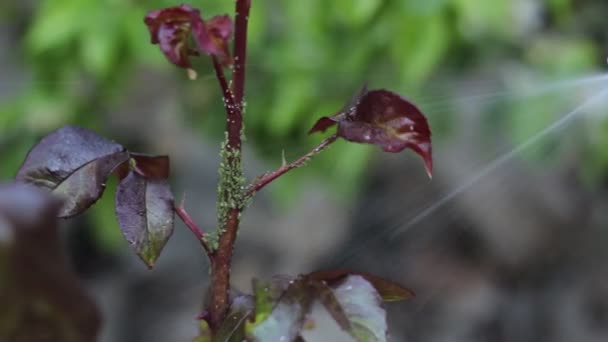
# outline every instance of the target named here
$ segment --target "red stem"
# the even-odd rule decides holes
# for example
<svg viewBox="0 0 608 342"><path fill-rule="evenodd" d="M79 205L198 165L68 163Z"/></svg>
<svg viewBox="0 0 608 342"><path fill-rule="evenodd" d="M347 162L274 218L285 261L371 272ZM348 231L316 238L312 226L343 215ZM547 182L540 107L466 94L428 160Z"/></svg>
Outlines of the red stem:
<svg viewBox="0 0 608 342"><path fill-rule="evenodd" d="M249 15L251 4L251 0L237 0L236 5L234 53L233 86L233 90L235 101L242 110L243 106L244 92L245 83L247 48L247 35Z"/></svg>
<svg viewBox="0 0 608 342"><path fill-rule="evenodd" d="M226 128L228 133L228 149L236 150L240 150L241 144L242 115L240 107L236 105L237 101L233 92L230 88L226 79L223 68L216 56L212 56L213 66L223 94L223 101L227 116L227 124Z"/></svg>
<svg viewBox="0 0 608 342"><path fill-rule="evenodd" d="M234 65L232 91L229 89L222 67L215 57L213 62L217 77L223 92L225 106L227 117L227 150L235 153L231 153L232 157L227 161L232 165L240 165L241 161L240 153L241 149L242 114L245 83L245 72L247 37L247 29L251 0L236 0L236 9L234 49ZM240 219L241 209L233 208L228 211L224 231L220 236L218 249L210 255L211 263L211 284L209 312L209 324L212 330L216 332L223 321L230 306L229 292L230 288L230 273L233 250Z"/></svg>
<svg viewBox="0 0 608 342"><path fill-rule="evenodd" d="M203 230L201 229L187 212L181 203L180 206L175 208L175 212L182 221L196 237L203 247L208 255L211 251L208 246L204 239L205 234Z"/></svg>
<svg viewBox="0 0 608 342"><path fill-rule="evenodd" d="M248 188L246 193L246 197L250 197L270 183L279 177L291 170L302 166L313 157L325 149L339 137L335 134L322 141L319 145L309 152L303 156L292 162L287 164L283 164L280 168L272 172L267 173L260 177L252 184Z"/></svg>

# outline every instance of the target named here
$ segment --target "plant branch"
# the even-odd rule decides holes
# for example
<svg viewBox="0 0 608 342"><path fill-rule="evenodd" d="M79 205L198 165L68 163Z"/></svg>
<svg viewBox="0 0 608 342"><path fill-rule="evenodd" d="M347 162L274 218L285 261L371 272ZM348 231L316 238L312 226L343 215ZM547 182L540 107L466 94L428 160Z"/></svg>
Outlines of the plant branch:
<svg viewBox="0 0 608 342"><path fill-rule="evenodd" d="M236 105L232 91L228 85L222 64L219 61L216 56L211 56L213 63L213 69L215 70L215 74L222 90L222 101L224 104L224 108L226 111L226 129L228 133L228 145L233 148L240 149L241 145L240 141L242 121L242 117L240 113L240 110ZM238 136L238 141L233 138Z"/></svg>
<svg viewBox="0 0 608 342"><path fill-rule="evenodd" d="M245 83L247 48L247 35L249 15L251 4L251 0L237 0L236 5L234 51L233 82L233 91L235 100L242 112L244 107L243 104Z"/></svg>
<svg viewBox="0 0 608 342"><path fill-rule="evenodd" d="M252 196L267 185L289 171L302 166L313 157L325 149L338 138L337 134L334 134L322 141L319 145L309 152L291 163L283 163L280 168L272 172L267 173L257 178L257 180L249 186L245 194L246 198Z"/></svg>
<svg viewBox="0 0 608 342"><path fill-rule="evenodd" d="M217 331L223 321L230 306L229 292L230 288L230 274L233 251L243 206L242 202L243 198L242 187L244 178L241 163L241 151L243 120L245 77L246 49L247 41L247 29L251 0L236 0L235 36L234 43L234 62L232 90L229 88L221 65L217 59L213 56L213 63L219 83L222 88L227 118L227 140L222 152L223 158L221 168L219 194L219 240L217 248L210 256L211 262L211 285L208 323L213 331Z"/></svg>
<svg viewBox="0 0 608 342"><path fill-rule="evenodd" d="M203 247L208 254L212 253L209 247L204 239L205 235L204 231L200 228L188 213L185 209L183 201L179 206L174 208L177 215L182 221L196 237Z"/></svg>

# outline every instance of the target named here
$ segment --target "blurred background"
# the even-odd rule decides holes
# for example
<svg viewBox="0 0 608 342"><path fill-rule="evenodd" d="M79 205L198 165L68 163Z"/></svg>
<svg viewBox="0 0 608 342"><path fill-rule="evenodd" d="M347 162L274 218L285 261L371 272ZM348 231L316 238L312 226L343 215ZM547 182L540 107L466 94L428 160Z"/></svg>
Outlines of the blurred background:
<svg viewBox="0 0 608 342"><path fill-rule="evenodd" d="M390 88L413 100L428 116L433 133L435 173L429 182L420 159L412 151L388 155L377 148L340 141L305 167L285 176L261 193L245 214L237 246L233 277L235 287L249 291L251 277L267 278L274 274L295 274L334 267L347 267L388 277L412 288L418 295L411 301L387 305L392 341L608 341L608 101L606 0L315 0L299 1L253 0L250 24L246 121L247 137L245 168L249 178L280 166L282 152L292 160L316 145L324 137L305 135L318 116L333 114L365 81L373 88ZM218 154L224 123L220 94L207 59L196 63L199 79L191 82L185 73L166 62L157 46L152 46L142 18L148 10L176 5L174 1L102 0L0 1L0 178L11 180L29 148L42 136L65 124L83 125L120 142L132 150L172 156L172 185L177 199L187 194L186 207L207 230L214 229ZM208 279L207 262L197 242L179 222L155 269L149 272L124 243L113 213L113 187L111 182L104 198L85 214L64 224L65 242L74 266L105 315L102 341L188 341L196 332L196 320ZM206 16L233 12L233 0L190 1Z"/></svg>

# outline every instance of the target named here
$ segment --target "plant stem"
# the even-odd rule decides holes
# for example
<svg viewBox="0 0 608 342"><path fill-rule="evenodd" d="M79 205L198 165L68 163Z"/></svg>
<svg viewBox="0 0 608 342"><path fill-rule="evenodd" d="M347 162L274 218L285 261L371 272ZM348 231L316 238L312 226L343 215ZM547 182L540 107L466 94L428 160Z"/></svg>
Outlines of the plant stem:
<svg viewBox="0 0 608 342"><path fill-rule="evenodd" d="M257 192L276 179L291 170L302 166L313 157L325 149L339 137L335 134L330 136L324 140L316 147L305 155L290 163L284 163L279 169L261 176L252 184L248 188L245 194L245 198L252 196Z"/></svg>
<svg viewBox="0 0 608 342"><path fill-rule="evenodd" d="M204 232L196 223L187 212L184 207L183 203L181 203L180 206L174 208L175 212L182 221L196 237L203 247L208 254L212 253L204 238L205 234Z"/></svg>
<svg viewBox="0 0 608 342"><path fill-rule="evenodd" d="M251 0L237 0L236 5L235 31L234 50L235 59L234 57L233 82L233 90L235 101L239 108L243 109L244 89L245 85L246 63L247 35L249 15L251 4Z"/></svg>
<svg viewBox="0 0 608 342"><path fill-rule="evenodd" d="M247 27L251 0L236 0L235 34L234 45L234 66L232 90L228 86L221 66L215 57L213 61L218 80L222 88L227 118L227 139L224 154L227 158L221 162L234 169L227 175L220 175L229 186L224 194L220 191L219 195L227 198L217 198L220 203L230 203L224 222L219 222L225 226L221 227L218 248L210 255L211 265L211 284L209 312L209 324L212 330L216 332L223 321L230 306L229 292L230 288L230 275L232 256L242 209L242 203L233 203L232 199L242 199L241 178L243 180L241 162L241 137L243 125L243 105L245 82L245 70L247 39ZM221 206L218 210L224 210Z"/></svg>

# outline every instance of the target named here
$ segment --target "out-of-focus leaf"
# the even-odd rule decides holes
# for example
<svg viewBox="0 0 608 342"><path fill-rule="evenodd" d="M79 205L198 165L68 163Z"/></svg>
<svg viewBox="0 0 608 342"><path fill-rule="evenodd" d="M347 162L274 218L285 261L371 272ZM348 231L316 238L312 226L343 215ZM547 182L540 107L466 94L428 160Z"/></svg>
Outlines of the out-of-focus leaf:
<svg viewBox="0 0 608 342"><path fill-rule="evenodd" d="M195 337L192 342L213 342L213 334L209 325L207 321L203 319L199 319L199 331L198 336Z"/></svg>
<svg viewBox="0 0 608 342"><path fill-rule="evenodd" d="M36 54L41 53L60 46L65 46L78 35L82 27L86 20L82 13L86 13L88 1L72 0L59 0L55 1L43 1L37 11L36 18L29 30L27 38L27 44L29 49Z"/></svg>
<svg viewBox="0 0 608 342"><path fill-rule="evenodd" d="M0 186L0 301L2 308L0 315L0 341L43 341L86 342L95 340L100 328L100 315L95 306L80 286L77 278L68 266L67 259L62 251L56 224L56 215L61 206L60 202L43 191L31 186L20 183Z"/></svg>
<svg viewBox="0 0 608 342"><path fill-rule="evenodd" d="M447 52L449 45L449 30L443 15L439 14L433 14L422 16L408 16L400 21L394 20L398 24L396 34L402 39L392 39L391 44L392 59L400 66L401 76L401 82L408 84L420 84L428 77ZM406 44L402 43L405 41L409 42ZM427 1L423 3L428 3L431 1Z"/></svg>
<svg viewBox="0 0 608 342"><path fill-rule="evenodd" d="M410 148L423 158L428 176L432 176L432 159L431 132L426 119L422 113L414 104L397 94L384 89L366 91L365 87L360 96L356 98L353 104L348 106L340 112L330 117L322 117L313 127L310 132L328 129L330 120L338 123L337 135L349 141L380 145L387 152L399 152L406 148Z"/></svg>
<svg viewBox="0 0 608 342"><path fill-rule="evenodd" d="M455 12L458 19L457 26L461 34L472 41L478 39L487 37L500 38L508 40L514 36L517 31L517 27L512 26L515 18L512 14L517 3L508 0L480 1L472 0L452 0L451 4Z"/></svg>
<svg viewBox="0 0 608 342"><path fill-rule="evenodd" d="M383 1L377 0L340 0L338 1L333 1L327 4L327 5L332 7L332 18L344 25L348 25L350 27L355 27L364 25L371 19L383 3Z"/></svg>
<svg viewBox="0 0 608 342"><path fill-rule="evenodd" d="M292 279L286 277L276 276L269 282L265 282L255 279L252 281L255 301L255 311L254 324L262 322L270 315L276 303L288 286Z"/></svg>
<svg viewBox="0 0 608 342"><path fill-rule="evenodd" d="M386 313L381 304L381 298L372 285L362 277L357 275L351 275L340 285L333 292L350 323L351 328L348 332L358 341L363 342L387 341L387 332Z"/></svg>
<svg viewBox="0 0 608 342"><path fill-rule="evenodd" d="M252 296L246 295L240 295L235 297L232 301L230 309L225 319L216 334L216 341L229 342L241 342L245 340L245 324L247 320L254 312L254 300Z"/></svg>
<svg viewBox="0 0 608 342"><path fill-rule="evenodd" d="M73 126L66 126L55 131L46 136L35 146L31 149L17 174L16 179L22 182L30 183L38 187L46 189L63 198L65 202L59 214L60 217L69 217L81 213L92 205L102 195L108 177L116 167L128 159L128 154L123 146L102 137L88 130Z"/></svg>
<svg viewBox="0 0 608 342"><path fill-rule="evenodd" d="M168 184L165 180L147 179L132 171L119 184L116 194L116 213L120 227L125 238L141 259L149 268L153 267L163 248L173 232L174 224L174 200Z"/></svg>
<svg viewBox="0 0 608 342"><path fill-rule="evenodd" d="M302 329L306 316L309 312L316 295L314 287L310 286L308 279L301 277L294 280L289 281L287 288L281 295L278 301L273 307L271 313L260 322L257 321L247 327L247 333L256 341L292 341L296 339ZM256 305L258 301L257 298L260 288L263 292L270 291L270 285L256 289ZM258 316L258 312L256 312L256 319ZM266 298L265 294L261 294Z"/></svg>
<svg viewBox="0 0 608 342"><path fill-rule="evenodd" d="M384 311L381 305L381 294L375 289L380 289L387 300L400 300L413 296L412 292L396 284L366 273L359 273L347 270L337 270L335 271L322 271L300 276L296 278L276 277L269 283L254 281L255 308L256 312L253 322L247 323L246 328L247 335L257 341L293 341L301 333L313 303L318 300L342 329L359 341L385 341L387 331Z"/></svg>
<svg viewBox="0 0 608 342"><path fill-rule="evenodd" d="M80 52L83 65L88 71L98 78L103 79L110 75L113 70L112 69L116 64L121 53L121 39L123 32L121 21L125 19L121 16L115 15L116 11L123 9L121 6L111 6L111 4L100 1L95 1L90 13L97 13L87 21L80 36L79 42L81 47Z"/></svg>
<svg viewBox="0 0 608 342"><path fill-rule="evenodd" d="M414 296L413 291L393 282L376 276L369 273L342 269L336 269L338 270L320 271L314 272L309 274L308 277L315 280L327 282L331 287L341 283L349 276L354 275L362 277L373 286L384 301L397 301L409 299Z"/></svg>
<svg viewBox="0 0 608 342"><path fill-rule="evenodd" d="M352 326L348 317L346 313L343 309L338 299L335 295L332 289L322 281L316 281L310 283L314 285L316 292L316 296L317 298L330 314L334 320L344 331L351 332L352 330Z"/></svg>
<svg viewBox="0 0 608 342"><path fill-rule="evenodd" d="M178 66L185 68L191 68L189 57L197 54L188 44L189 35L192 34L201 52L218 56L227 65L230 61L229 52L227 43L232 33L232 20L227 16L214 17L207 23L201 18L200 11L187 5L182 5L148 12L144 20L149 30L152 44L158 44L168 60Z"/></svg>
<svg viewBox="0 0 608 342"><path fill-rule="evenodd" d="M131 158L136 162L134 168L136 172L145 177L149 179L159 179L164 180L168 179L170 172L170 162L169 157L165 155L161 156L152 156L143 154L135 153L130 153Z"/></svg>
<svg viewBox="0 0 608 342"><path fill-rule="evenodd" d="M290 75L290 77L284 78L277 86L275 91L276 95L273 100L272 110L269 114L270 118L265 120L265 125L274 136L284 136L289 135L289 129L293 124L299 120L299 116L306 107L308 103L314 99L313 92L314 86L312 77L301 75Z"/></svg>

